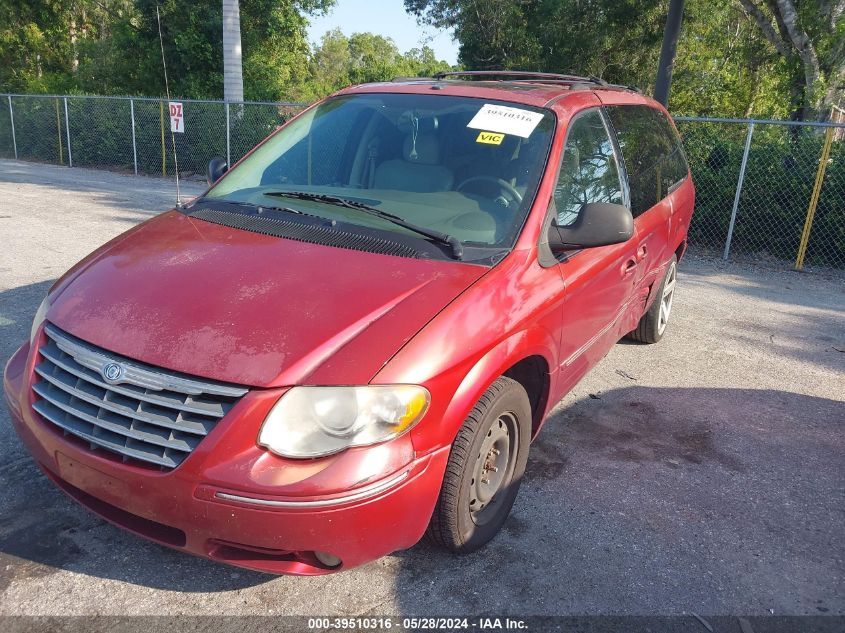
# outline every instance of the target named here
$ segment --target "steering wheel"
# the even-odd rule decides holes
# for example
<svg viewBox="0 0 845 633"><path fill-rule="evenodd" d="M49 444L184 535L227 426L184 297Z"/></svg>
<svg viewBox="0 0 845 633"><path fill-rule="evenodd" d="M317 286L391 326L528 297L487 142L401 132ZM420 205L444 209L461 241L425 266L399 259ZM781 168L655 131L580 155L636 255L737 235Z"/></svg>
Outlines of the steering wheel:
<svg viewBox="0 0 845 633"><path fill-rule="evenodd" d="M500 190L498 195L493 200L505 207L510 206L510 201L502 194L505 193L509 194L512 200L519 204L522 202L523 196L509 183L503 179L485 175L481 175L468 178L464 180L456 187L456 191L460 191L470 184L476 182L486 182L495 184Z"/></svg>

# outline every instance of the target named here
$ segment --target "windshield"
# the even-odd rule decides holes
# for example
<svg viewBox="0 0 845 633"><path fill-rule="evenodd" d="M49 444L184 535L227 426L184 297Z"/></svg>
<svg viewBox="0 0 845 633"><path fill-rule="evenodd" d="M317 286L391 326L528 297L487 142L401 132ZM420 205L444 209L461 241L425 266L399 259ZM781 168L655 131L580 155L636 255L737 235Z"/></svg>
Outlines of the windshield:
<svg viewBox="0 0 845 633"><path fill-rule="evenodd" d="M534 198L545 164L555 123L551 112L514 103L436 95L398 94L364 94L338 97L325 102L294 119L227 174L204 197L251 205L283 206L326 218L426 239L424 235L385 218L314 196L282 196L292 192L338 197L397 216L407 224L452 237L465 244L492 247L511 247Z"/></svg>

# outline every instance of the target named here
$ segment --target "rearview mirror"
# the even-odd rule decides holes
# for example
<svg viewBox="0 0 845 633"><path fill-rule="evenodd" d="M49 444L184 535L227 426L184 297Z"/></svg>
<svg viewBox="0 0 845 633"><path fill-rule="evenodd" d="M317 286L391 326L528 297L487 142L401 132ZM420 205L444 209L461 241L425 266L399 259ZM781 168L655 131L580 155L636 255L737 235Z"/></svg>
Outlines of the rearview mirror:
<svg viewBox="0 0 845 633"><path fill-rule="evenodd" d="M207 169L207 181L209 185L213 185L218 180L228 171L228 166L225 160L221 157L215 157L210 160Z"/></svg>
<svg viewBox="0 0 845 633"><path fill-rule="evenodd" d="M634 231L633 217L630 210L623 205L610 203L587 203L582 206L575 221L571 225L559 226L554 220L549 229L549 247L554 251L570 250L624 243L633 237Z"/></svg>

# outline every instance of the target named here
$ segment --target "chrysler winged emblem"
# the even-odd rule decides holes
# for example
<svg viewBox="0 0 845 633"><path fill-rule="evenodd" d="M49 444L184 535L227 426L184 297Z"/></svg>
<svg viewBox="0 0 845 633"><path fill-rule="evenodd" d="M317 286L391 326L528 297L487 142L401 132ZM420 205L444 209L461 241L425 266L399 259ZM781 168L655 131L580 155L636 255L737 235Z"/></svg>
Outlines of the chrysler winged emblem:
<svg viewBox="0 0 845 633"><path fill-rule="evenodd" d="M101 372L106 381L113 383L118 381L123 376L124 370L120 364L112 362L107 364L102 368Z"/></svg>

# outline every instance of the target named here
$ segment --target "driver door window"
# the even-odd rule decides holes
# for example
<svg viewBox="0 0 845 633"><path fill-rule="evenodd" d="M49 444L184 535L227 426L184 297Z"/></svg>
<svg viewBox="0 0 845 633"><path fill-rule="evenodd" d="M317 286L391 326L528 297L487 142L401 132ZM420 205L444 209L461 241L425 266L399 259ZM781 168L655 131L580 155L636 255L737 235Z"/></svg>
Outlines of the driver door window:
<svg viewBox="0 0 845 633"><path fill-rule="evenodd" d="M557 225L562 226L571 225L577 218L583 204L597 202L623 204L623 192L619 170L613 146L599 109L591 109L577 116L571 125L567 138L557 184L553 193L557 215Z"/></svg>

